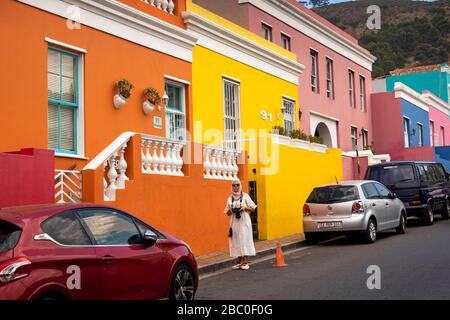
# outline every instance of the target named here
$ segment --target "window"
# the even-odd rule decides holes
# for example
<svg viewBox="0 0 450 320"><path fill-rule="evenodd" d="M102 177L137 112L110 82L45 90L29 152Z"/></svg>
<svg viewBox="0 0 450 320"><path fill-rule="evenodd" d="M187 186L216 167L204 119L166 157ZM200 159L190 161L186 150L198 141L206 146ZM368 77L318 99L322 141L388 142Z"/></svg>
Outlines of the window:
<svg viewBox="0 0 450 320"><path fill-rule="evenodd" d="M262 36L263 38L269 41L272 41L272 27L271 27L268 25L263 23L261 24Z"/></svg>
<svg viewBox="0 0 450 320"><path fill-rule="evenodd" d="M442 166L438 164L434 164L432 165L435 171L436 177L438 181L445 181L447 180L445 172Z"/></svg>
<svg viewBox="0 0 450 320"><path fill-rule="evenodd" d="M295 128L295 102L291 100L285 99L283 97L283 107L284 127L285 131L289 133L293 131Z"/></svg>
<svg viewBox="0 0 450 320"><path fill-rule="evenodd" d="M405 148L409 148L410 144L410 139L409 135L410 127L409 119L405 117L403 119L403 130L404 142L404 146Z"/></svg>
<svg viewBox="0 0 450 320"><path fill-rule="evenodd" d="M376 167L369 167L366 174L365 179L370 180L375 180L380 182L386 186L391 186L402 183L413 182L415 179L413 166L408 164L402 165L391 165Z"/></svg>
<svg viewBox="0 0 450 320"><path fill-rule="evenodd" d="M417 123L418 133L418 146L423 146L423 125L419 123Z"/></svg>
<svg viewBox="0 0 450 320"><path fill-rule="evenodd" d="M435 139L434 132L434 121L431 121L430 119L430 142L431 146L435 146L435 141L434 137Z"/></svg>
<svg viewBox="0 0 450 320"><path fill-rule="evenodd" d="M91 241L83 227L74 211L70 211L52 217L44 221L41 226L43 231L53 238L57 242L63 245L92 245Z"/></svg>
<svg viewBox="0 0 450 320"><path fill-rule="evenodd" d="M367 199L379 199L379 194L376 188L374 183L367 183L363 185L362 186L362 187L364 194Z"/></svg>
<svg viewBox="0 0 450 320"><path fill-rule="evenodd" d="M14 248L17 244L19 240L22 230L18 227L15 225L3 220L0 220L0 253L3 253L9 251Z"/></svg>
<svg viewBox="0 0 450 320"><path fill-rule="evenodd" d="M141 243L142 239L140 233L131 217L112 210L102 209L89 209L85 210L80 210L79 214L81 218L87 226L95 239L97 245L132 245Z"/></svg>
<svg viewBox="0 0 450 320"><path fill-rule="evenodd" d="M355 95L354 88L355 84L354 73L353 71L349 70L348 75L349 73L349 96L350 106L353 108L355 108Z"/></svg>
<svg viewBox="0 0 450 320"><path fill-rule="evenodd" d="M306 202L309 203L337 203L358 200L359 198L359 193L357 187L353 186L329 186L325 187L319 187L314 189L309 196Z"/></svg>
<svg viewBox="0 0 450 320"><path fill-rule="evenodd" d="M235 150L240 150L239 138L240 122L240 85L237 83L224 79L223 78L224 102L224 117L225 139L225 148Z"/></svg>
<svg viewBox="0 0 450 320"><path fill-rule="evenodd" d="M166 109L165 115L166 117L166 137L171 138L169 139L184 141L185 139L185 108L184 85L177 84L172 82L166 82L165 87L166 92L169 97L169 101L165 109Z"/></svg>
<svg viewBox="0 0 450 320"><path fill-rule="evenodd" d="M310 50L311 66L311 85L312 91L317 93L319 92L318 77L318 54L316 51L312 50Z"/></svg>
<svg viewBox="0 0 450 320"><path fill-rule="evenodd" d="M77 122L79 105L78 74L78 69L79 57L74 54L52 48L48 48L48 147L58 152L76 154L77 152Z"/></svg>
<svg viewBox="0 0 450 320"><path fill-rule="evenodd" d="M445 130L444 126L440 126L440 137L439 142L440 140L440 146L445 146Z"/></svg>
<svg viewBox="0 0 450 320"><path fill-rule="evenodd" d="M362 76L361 75L359 80L360 84L360 97L361 111L364 112L366 111L366 91L365 78Z"/></svg>
<svg viewBox="0 0 450 320"><path fill-rule="evenodd" d="M283 48L290 51L291 49L291 38L287 35L283 33L281 33L281 43Z"/></svg>
<svg viewBox="0 0 450 320"><path fill-rule="evenodd" d="M364 150L367 150L369 148L368 137L368 131L367 131L363 129L361 132L362 138L362 145Z"/></svg>
<svg viewBox="0 0 450 320"><path fill-rule="evenodd" d="M331 59L327 58L326 61L326 70L327 90L327 97L333 99L334 99L334 78L333 80L334 75L333 66L333 62Z"/></svg>
<svg viewBox="0 0 450 320"><path fill-rule="evenodd" d="M351 129L352 148L352 150L357 150L357 128L352 126Z"/></svg>
<svg viewBox="0 0 450 320"><path fill-rule="evenodd" d="M387 188L382 185L378 183L374 183L374 185L378 192L381 198L387 199L385 198L390 198L390 192Z"/></svg>
<svg viewBox="0 0 450 320"><path fill-rule="evenodd" d="M439 179L435 169L433 165L431 164L418 164L417 167L419 172L420 178L422 182L434 182L439 181Z"/></svg>

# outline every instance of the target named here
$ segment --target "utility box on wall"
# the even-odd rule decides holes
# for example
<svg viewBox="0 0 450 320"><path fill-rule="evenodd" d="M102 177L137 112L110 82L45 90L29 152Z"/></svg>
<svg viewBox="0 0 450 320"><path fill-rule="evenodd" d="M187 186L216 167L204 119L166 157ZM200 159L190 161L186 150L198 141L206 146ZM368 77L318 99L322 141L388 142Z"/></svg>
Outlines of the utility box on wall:
<svg viewBox="0 0 450 320"><path fill-rule="evenodd" d="M54 151L43 149L28 148L15 152L8 152L0 153L0 207L14 206L19 205L41 204L54 203Z"/></svg>

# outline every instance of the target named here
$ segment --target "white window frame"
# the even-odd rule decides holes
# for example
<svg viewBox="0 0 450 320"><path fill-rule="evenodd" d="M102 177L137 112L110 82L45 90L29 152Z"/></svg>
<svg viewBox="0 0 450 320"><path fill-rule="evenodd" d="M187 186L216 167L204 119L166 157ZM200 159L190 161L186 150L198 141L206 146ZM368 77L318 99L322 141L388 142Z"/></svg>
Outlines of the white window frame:
<svg viewBox="0 0 450 320"><path fill-rule="evenodd" d="M332 99L336 98L334 96L334 65L333 60L327 57L326 60L326 68L327 92L327 97L331 99Z"/></svg>
<svg viewBox="0 0 450 320"><path fill-rule="evenodd" d="M186 140L187 119L186 112L186 84L166 78L165 81L165 87L169 84L181 88L182 92L181 107L182 111L180 111L165 107L165 124L166 138L174 140L181 141L185 142ZM176 115L181 115L183 118L183 138L182 140L175 138L171 136L170 127L170 117L176 117ZM178 128L173 132L177 132Z"/></svg>
<svg viewBox="0 0 450 320"><path fill-rule="evenodd" d="M295 108L295 101L284 97L282 98L283 112L283 120L284 120L283 124L285 131L289 133L296 129L296 125L295 116L296 115Z"/></svg>
<svg viewBox="0 0 450 320"><path fill-rule="evenodd" d="M273 27L268 24L262 21L261 24L261 29L262 37L267 40L271 42L272 42L272 35Z"/></svg>
<svg viewBox="0 0 450 320"><path fill-rule="evenodd" d="M364 76L360 75L359 77L360 91L360 98L361 110L362 112L366 112L366 80Z"/></svg>
<svg viewBox="0 0 450 320"><path fill-rule="evenodd" d="M356 126L351 126L351 132L352 146L352 150L356 150L357 148L357 141L358 137L357 136L358 134L358 130Z"/></svg>
<svg viewBox="0 0 450 320"><path fill-rule="evenodd" d="M224 148L226 149L233 150L239 152L242 150L240 138L241 125L240 114L240 82L235 81L227 78L222 78L223 100L224 131ZM227 85L234 87L237 90L234 92L235 96L235 101L234 105L227 105ZM231 126L234 121L235 131L232 135L229 128ZM230 101L230 97L228 97L228 101Z"/></svg>
<svg viewBox="0 0 450 320"><path fill-rule="evenodd" d="M313 92L318 93L319 93L319 83L318 64L318 53L316 50L310 49L310 53L311 73L311 88Z"/></svg>
<svg viewBox="0 0 450 320"><path fill-rule="evenodd" d="M439 136L443 138L438 140L440 140L440 146L445 146L445 127L441 125L440 124L440 129Z"/></svg>
<svg viewBox="0 0 450 320"><path fill-rule="evenodd" d="M354 108L356 107L355 94L355 75L354 71L349 69L348 71L349 83L349 95L350 105L353 109Z"/></svg>
<svg viewBox="0 0 450 320"><path fill-rule="evenodd" d="M435 124L433 120L431 120L429 121L430 129L430 146L435 146L435 141L434 128L434 124Z"/></svg>
<svg viewBox="0 0 450 320"><path fill-rule="evenodd" d="M417 125L418 131L417 129L418 135L418 144L419 146L423 146L423 124L418 122Z"/></svg>
<svg viewBox="0 0 450 320"><path fill-rule="evenodd" d="M404 116L402 122L403 140L405 149L410 147L410 120L409 118Z"/></svg>
<svg viewBox="0 0 450 320"><path fill-rule="evenodd" d="M289 51L291 51L291 37L288 35L282 32L281 33L281 44L283 48ZM286 45L287 42L287 47Z"/></svg>
<svg viewBox="0 0 450 320"><path fill-rule="evenodd" d="M362 141L362 148L365 149L369 147L368 132L368 131L363 129L362 131L361 129Z"/></svg>

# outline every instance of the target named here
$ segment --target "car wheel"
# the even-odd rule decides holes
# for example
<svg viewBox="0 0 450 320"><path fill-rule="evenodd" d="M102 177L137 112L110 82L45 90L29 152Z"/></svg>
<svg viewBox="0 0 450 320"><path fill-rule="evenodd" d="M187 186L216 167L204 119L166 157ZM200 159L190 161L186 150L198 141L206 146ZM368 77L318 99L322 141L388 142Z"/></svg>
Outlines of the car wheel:
<svg viewBox="0 0 450 320"><path fill-rule="evenodd" d="M425 214L425 216L423 218L423 223L426 225L432 225L434 221L434 216L433 209L431 204L428 204Z"/></svg>
<svg viewBox="0 0 450 320"><path fill-rule="evenodd" d="M400 223L398 227L396 228L396 232L399 234L404 234L406 231L406 214L402 212L400 216Z"/></svg>
<svg viewBox="0 0 450 320"><path fill-rule="evenodd" d="M364 242L369 243L373 243L376 241L377 235L377 227L374 219L372 217L369 221L366 229L363 236L364 240Z"/></svg>
<svg viewBox="0 0 450 320"><path fill-rule="evenodd" d="M316 234L315 233L305 232L305 242L308 246L317 244L318 240L318 238Z"/></svg>
<svg viewBox="0 0 450 320"><path fill-rule="evenodd" d="M168 297L172 300L193 300L195 295L194 288L195 282L193 273L187 266L183 265L179 265L176 269L172 280L170 292L170 297Z"/></svg>
<svg viewBox="0 0 450 320"><path fill-rule="evenodd" d="M442 219L448 219L449 217L449 209L450 211L449 199L446 199L446 200L442 209L441 214Z"/></svg>

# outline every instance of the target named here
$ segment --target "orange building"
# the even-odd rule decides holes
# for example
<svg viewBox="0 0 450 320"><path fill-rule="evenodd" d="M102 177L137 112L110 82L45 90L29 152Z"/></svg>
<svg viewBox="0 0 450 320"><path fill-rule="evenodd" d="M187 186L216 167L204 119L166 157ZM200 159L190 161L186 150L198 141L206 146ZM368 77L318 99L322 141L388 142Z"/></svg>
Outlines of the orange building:
<svg viewBox="0 0 450 320"><path fill-rule="evenodd" d="M151 1L129 0L114 1L98 0L94 1L74 0L72 6L61 0L1 0L0 5L0 23L4 44L0 56L2 75L0 79L0 98L3 103L0 109L0 153L30 147L55 150L56 201L76 201L105 203L133 212L152 225L188 242L196 255L225 249L227 245L227 218L222 214L225 201L230 191L230 179L237 176L246 183L246 169L237 165L237 155L217 150L225 160L218 179L204 179L203 146L190 142L189 133L193 129L192 108L192 51L197 39L186 31L181 14L185 7L184 1L153 1L162 8L151 6ZM122 79L128 80L134 87L129 98L122 101L115 83ZM143 92L145 88L157 89L162 99L160 103L149 105Z"/></svg>

